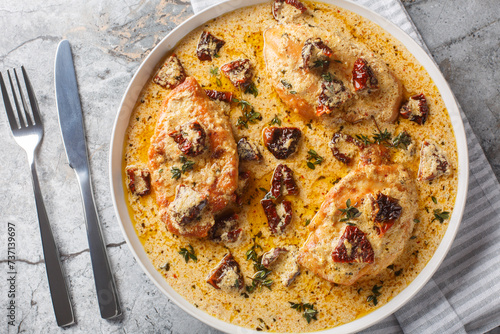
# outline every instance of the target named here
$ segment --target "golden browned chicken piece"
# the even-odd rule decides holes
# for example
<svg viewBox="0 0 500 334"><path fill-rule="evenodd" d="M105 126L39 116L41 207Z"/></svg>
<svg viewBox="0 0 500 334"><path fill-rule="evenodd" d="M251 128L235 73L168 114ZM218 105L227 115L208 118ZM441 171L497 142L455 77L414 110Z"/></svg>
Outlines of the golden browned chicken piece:
<svg viewBox="0 0 500 334"><path fill-rule="evenodd" d="M414 179L402 166L389 163L387 149L373 145L364 150L359 166L353 170L331 189L321 207L309 226L311 233L306 242L299 252L298 261L304 267L330 282L346 285L350 285L363 277L373 277L393 262L401 253L413 230L418 196Z"/></svg>
<svg viewBox="0 0 500 334"><path fill-rule="evenodd" d="M264 36L265 42L264 53L268 75L271 83L284 103L289 107L305 117L310 118L328 114L336 120L355 122L374 116L378 122L393 122L397 117L402 98L402 84L391 72L385 63L363 45L310 26L288 23L290 24L280 24L265 31Z"/></svg>
<svg viewBox="0 0 500 334"><path fill-rule="evenodd" d="M173 90L167 97L162 107L161 112L149 150L149 169L151 173L151 182L160 210L161 217L170 232L178 235L205 237L214 223L214 215L224 209L234 198L238 183L238 158L236 146L229 121L217 103L208 98L205 92L193 77L188 77L184 82Z"/></svg>

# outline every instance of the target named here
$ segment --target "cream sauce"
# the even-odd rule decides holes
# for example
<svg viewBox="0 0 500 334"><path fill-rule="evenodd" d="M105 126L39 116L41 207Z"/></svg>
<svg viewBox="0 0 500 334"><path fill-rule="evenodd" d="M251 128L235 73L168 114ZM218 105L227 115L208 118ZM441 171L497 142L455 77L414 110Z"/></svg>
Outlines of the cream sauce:
<svg viewBox="0 0 500 334"><path fill-rule="evenodd" d="M338 179L344 177L355 165L346 166L334 158L328 145L334 133L340 130L341 124L308 119L289 111L279 98L267 78L263 52L263 32L276 23L271 14L270 2L232 12L206 23L186 36L172 51L177 55L184 67L187 75L195 77L204 88L234 92L236 98L248 101L263 119L242 128L237 127L238 118L242 116L241 106L233 103L227 110L236 142L243 137L256 144L263 156L262 162L249 161L240 163L240 170L250 170L252 176L239 213L243 235L240 242L226 245L209 241L176 236L167 231L160 218L154 194L141 197L128 193L129 209L137 232L151 261L174 289L195 306L220 319L247 328L281 332L300 332L320 330L337 326L354 320L385 304L406 287L424 267L434 253L446 230L448 221L442 224L434 219L433 209L452 212L457 188L457 171L430 182L417 182L418 198L418 222L401 256L375 278L358 282L351 286L337 286L304 270L289 287L284 287L278 274L273 273L269 276L274 282L270 290L266 288L244 295L234 290L217 290L206 282L206 277L229 250L239 264L248 286L254 273L253 262L246 259L246 252L253 246L252 237L263 250L257 249L259 255L275 247L302 246L310 233L306 225L318 210L328 191ZM453 170L457 165L457 150L451 123L440 94L427 72L401 44L377 25L353 13L334 6L315 2L304 1L311 15L301 18L331 33L337 33L347 40L363 44L386 64L403 85L404 99L424 92L430 108L430 116L424 127L402 118L393 124L384 124L382 128L394 134L405 131L412 137L418 149L425 139L431 139L440 145L450 160ZM284 126L298 127L303 133L296 153L284 161L293 171L301 194L284 197L292 203L294 217L282 236L271 236L260 201L266 195L261 189L269 190L272 172L279 162L262 144L261 133L276 115ZM149 81L144 87L131 118L126 137L123 174L125 179L125 167L131 165L146 166L148 158L147 154L162 102L169 91ZM244 93L234 87L226 77L213 69L239 58L249 58L254 69L253 81L258 89L258 97ZM199 37L204 29L227 42L219 52L220 57L204 62L199 61L195 52ZM417 148L411 156L401 149L391 149L393 162L403 165L416 178L420 155ZM344 124L342 132L352 136L365 135L371 139L376 129L372 121L365 121L355 124ZM301 313L291 308L289 302L314 304L318 318L308 323ZM192 245L197 257L196 263L191 260L187 263L179 253L180 248ZM307 165L309 149L314 149L324 160L312 170ZM367 301L375 285L381 286L377 305ZM273 300L273 308L268 307L269 300Z"/></svg>

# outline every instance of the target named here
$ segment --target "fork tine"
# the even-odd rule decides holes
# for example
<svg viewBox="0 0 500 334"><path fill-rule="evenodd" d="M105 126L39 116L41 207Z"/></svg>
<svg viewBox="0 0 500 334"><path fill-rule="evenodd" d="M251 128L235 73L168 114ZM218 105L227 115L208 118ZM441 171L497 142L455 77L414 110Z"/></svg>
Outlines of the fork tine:
<svg viewBox="0 0 500 334"><path fill-rule="evenodd" d="M19 128L13 110L10 100L2 74L0 72L0 84L2 92L2 95L6 112L7 114L11 129L13 130Z"/></svg>
<svg viewBox="0 0 500 334"><path fill-rule="evenodd" d="M21 66L21 68L23 75L30 103L35 123L36 124L41 124L41 120L40 116L38 103L32 86L24 66Z"/></svg>
<svg viewBox="0 0 500 334"><path fill-rule="evenodd" d="M14 72L18 89L22 103L24 111L26 126L34 125L33 124L32 117L31 117L28 106L25 99L24 94L21 88L20 81L18 77L16 69L14 69Z"/></svg>
<svg viewBox="0 0 500 334"><path fill-rule="evenodd" d="M19 127L17 128L21 128L25 127L24 119L22 115L22 111L21 111L17 97L17 95L15 91L15 87L12 80L9 70L7 70L7 75L8 73L9 80L14 101L18 117L18 121Z"/></svg>

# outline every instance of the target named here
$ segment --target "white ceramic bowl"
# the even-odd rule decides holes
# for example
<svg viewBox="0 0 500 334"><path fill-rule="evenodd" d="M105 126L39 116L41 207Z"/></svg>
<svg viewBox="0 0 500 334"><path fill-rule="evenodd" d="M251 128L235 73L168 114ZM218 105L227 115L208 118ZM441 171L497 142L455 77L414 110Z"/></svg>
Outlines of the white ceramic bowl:
<svg viewBox="0 0 500 334"><path fill-rule="evenodd" d="M143 87L151 76L156 66L169 51L187 34L207 21L236 9L265 2L268 0L232 0L209 8L189 19L175 29L163 39L142 63L130 83L122 100L115 122L111 140L110 157L110 183L113 202L123 234L134 256L144 271L162 292L181 308L196 318L215 328L228 333L261 333L224 322L196 308L171 288L149 260L135 231L126 206L126 198L122 184L123 145L126 131L133 108ZM468 182L468 159L467 144L463 124L455 98L439 69L423 49L410 37L391 22L369 9L344 0L323 0L323 2L334 4L356 13L374 22L390 33L404 45L426 69L439 89L450 116L454 131L458 150L458 166L459 180L456 201L447 230L436 252L424 269L408 287L382 307L351 322L322 332L327 334L356 332L366 328L392 314L412 298L422 288L435 272L445 257L455 237L464 211Z"/></svg>

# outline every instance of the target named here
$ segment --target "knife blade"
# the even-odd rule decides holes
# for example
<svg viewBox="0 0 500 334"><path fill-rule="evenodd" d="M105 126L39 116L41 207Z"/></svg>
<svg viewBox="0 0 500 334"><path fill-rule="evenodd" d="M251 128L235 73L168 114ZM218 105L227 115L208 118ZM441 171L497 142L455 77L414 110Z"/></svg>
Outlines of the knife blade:
<svg viewBox="0 0 500 334"><path fill-rule="evenodd" d="M80 186L82 197L90 253L99 307L102 318L107 319L115 318L121 314L116 288L110 267L95 205L92 188L83 122L81 106L70 44L66 39L59 43L56 55L55 66L55 88L59 122L64 144L70 167L75 170Z"/></svg>

